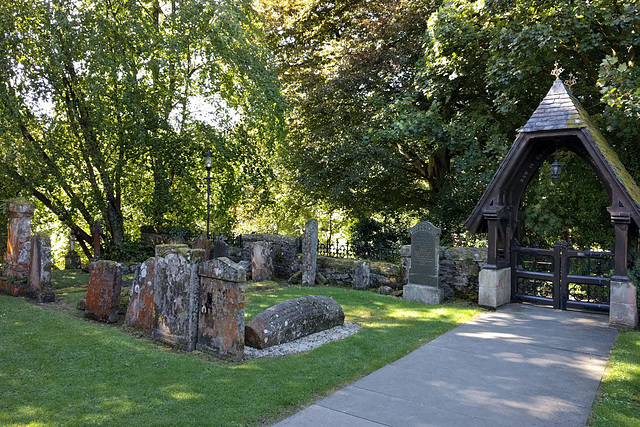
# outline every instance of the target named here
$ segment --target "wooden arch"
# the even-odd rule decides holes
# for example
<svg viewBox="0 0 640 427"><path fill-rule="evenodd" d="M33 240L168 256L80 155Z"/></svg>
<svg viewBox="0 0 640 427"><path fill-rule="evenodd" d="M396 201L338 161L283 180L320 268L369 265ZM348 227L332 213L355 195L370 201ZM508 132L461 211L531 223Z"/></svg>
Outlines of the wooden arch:
<svg viewBox="0 0 640 427"><path fill-rule="evenodd" d="M627 258L630 241L635 240L640 222L640 190L604 137L592 123L586 111L561 80L557 79L548 93L519 134L478 204L467 220L466 227L471 233L488 232L488 260L485 268L496 269L510 267L512 239L518 235L520 207L525 189L543 162L559 148L571 150L583 158L595 171L609 196L610 204L608 208L615 231L615 266L613 280L628 281L627 270Z"/></svg>

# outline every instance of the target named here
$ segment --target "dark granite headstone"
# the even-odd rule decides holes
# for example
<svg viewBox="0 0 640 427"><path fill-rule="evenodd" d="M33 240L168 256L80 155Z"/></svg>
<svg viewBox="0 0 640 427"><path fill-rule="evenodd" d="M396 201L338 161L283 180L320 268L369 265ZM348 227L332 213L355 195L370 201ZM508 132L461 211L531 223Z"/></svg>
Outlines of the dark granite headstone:
<svg viewBox="0 0 640 427"><path fill-rule="evenodd" d="M423 221L410 229L411 235L411 267L409 277L409 283L421 285L438 286L439 250L439 243L440 229L429 222Z"/></svg>

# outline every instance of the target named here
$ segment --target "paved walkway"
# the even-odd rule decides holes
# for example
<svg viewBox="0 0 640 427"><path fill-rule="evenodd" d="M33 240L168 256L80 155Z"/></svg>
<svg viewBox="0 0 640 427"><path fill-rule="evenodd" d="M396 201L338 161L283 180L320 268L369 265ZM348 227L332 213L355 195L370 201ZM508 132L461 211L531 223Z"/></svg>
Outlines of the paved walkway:
<svg viewBox="0 0 640 427"><path fill-rule="evenodd" d="M586 422L617 331L607 326L608 316L550 309L520 304L510 304L496 312L488 313L441 336L421 348L369 375L283 421L276 426L497 426L584 426Z"/></svg>

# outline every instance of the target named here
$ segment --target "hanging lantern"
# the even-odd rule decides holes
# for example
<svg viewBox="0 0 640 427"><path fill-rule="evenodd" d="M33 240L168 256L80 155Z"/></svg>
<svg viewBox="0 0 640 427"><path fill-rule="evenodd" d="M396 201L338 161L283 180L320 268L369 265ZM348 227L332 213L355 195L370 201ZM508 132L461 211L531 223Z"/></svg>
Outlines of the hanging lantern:
<svg viewBox="0 0 640 427"><path fill-rule="evenodd" d="M557 158L556 158L554 162L551 165L551 176L554 183L556 183L562 171L562 168L560 163Z"/></svg>

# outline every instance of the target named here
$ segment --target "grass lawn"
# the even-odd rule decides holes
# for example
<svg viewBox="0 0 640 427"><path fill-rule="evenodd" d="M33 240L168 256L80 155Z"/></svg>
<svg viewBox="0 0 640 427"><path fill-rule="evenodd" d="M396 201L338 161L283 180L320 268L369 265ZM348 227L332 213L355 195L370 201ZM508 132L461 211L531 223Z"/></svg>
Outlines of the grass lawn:
<svg viewBox="0 0 640 427"><path fill-rule="evenodd" d="M619 333L618 338L602 379L589 421L589 426L640 426L640 331L626 331Z"/></svg>
<svg viewBox="0 0 640 427"><path fill-rule="evenodd" d="M201 352L181 353L156 345L146 338L127 335L121 325L105 325L83 320L70 306L85 295L88 275L62 278L58 272L53 282L58 296L63 302L44 307L19 298L0 296L0 425L82 425L89 424L120 425L258 425L274 421L399 358L448 330L478 315L480 310L463 304L436 306L428 306L367 292L327 287L281 287L272 283L246 286L246 310L248 319L268 307L285 300L311 294L330 295L343 306L347 321L360 324L364 328L357 334L302 354L237 363L222 362Z"/></svg>

